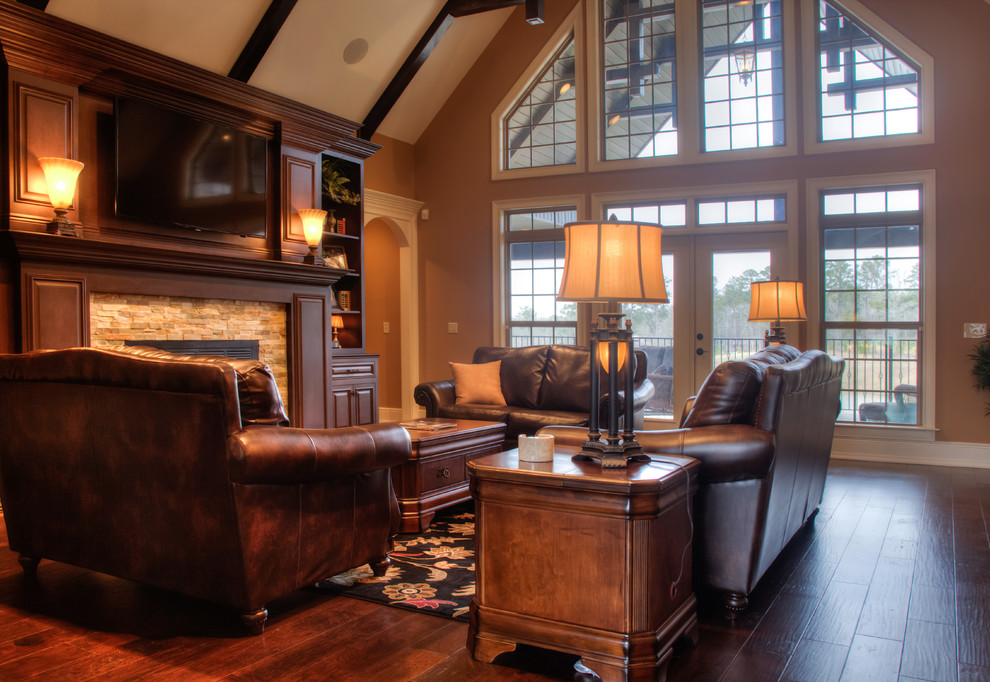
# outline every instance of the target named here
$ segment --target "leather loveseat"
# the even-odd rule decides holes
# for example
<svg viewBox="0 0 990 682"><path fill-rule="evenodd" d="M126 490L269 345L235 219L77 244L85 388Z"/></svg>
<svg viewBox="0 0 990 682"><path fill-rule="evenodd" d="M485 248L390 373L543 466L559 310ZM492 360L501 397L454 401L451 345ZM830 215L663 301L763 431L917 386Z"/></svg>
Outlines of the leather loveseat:
<svg viewBox="0 0 990 682"><path fill-rule="evenodd" d="M660 431L637 431L634 436L648 454L687 456L701 460L700 485L695 501L695 585L721 593L729 617L748 607L748 596L780 552L803 525L814 516L821 501L830 454L844 361L813 349L802 353L790 346L772 346L744 360L721 363L708 377L695 397L686 404L679 429ZM580 429L550 427L539 432L553 435L558 443L582 445L588 434Z"/></svg>
<svg viewBox="0 0 990 682"><path fill-rule="evenodd" d="M487 420L506 423L506 447L514 447L519 435L532 435L545 425L570 425L587 427L589 419L590 387L590 350L586 347L563 345L542 345L516 348L500 347L479 347L474 351L473 364L500 362L501 388L505 405L457 403L454 380L446 380L421 383L415 388L414 397L417 403L425 407L427 417ZM646 377L646 356L637 350L634 380L634 426L642 427L644 409L654 392L653 384ZM624 386L624 378L619 376L619 386ZM603 424L607 424L607 419L602 412ZM603 379L601 386L607 386L607 380Z"/></svg>
<svg viewBox="0 0 990 682"><path fill-rule="evenodd" d="M368 562L379 575L384 572L400 517L389 470L410 458L409 434L397 424L323 430L290 428L269 368L257 361L179 356L148 348L108 349L79 348L0 356L0 497L11 550L18 552L25 572L34 573L41 558L64 562L234 607L253 634L264 630L268 601Z"/></svg>

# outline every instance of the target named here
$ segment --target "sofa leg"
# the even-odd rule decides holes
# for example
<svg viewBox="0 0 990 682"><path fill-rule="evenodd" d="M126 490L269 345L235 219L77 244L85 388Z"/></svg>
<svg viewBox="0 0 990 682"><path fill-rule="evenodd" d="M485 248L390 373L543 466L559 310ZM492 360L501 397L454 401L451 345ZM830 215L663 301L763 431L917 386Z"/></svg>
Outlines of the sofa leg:
<svg viewBox="0 0 990 682"><path fill-rule="evenodd" d="M727 619L733 620L748 607L748 597L742 594L730 592L725 594L723 598L723 603L725 607L725 615Z"/></svg>
<svg viewBox="0 0 990 682"><path fill-rule="evenodd" d="M35 576L40 562L40 557L32 557L22 554L18 557L18 561L22 568L25 575L30 576Z"/></svg>
<svg viewBox="0 0 990 682"><path fill-rule="evenodd" d="M244 612L240 616L242 622L250 635L261 635L265 629L268 613L266 607L262 607L256 610Z"/></svg>
<svg viewBox="0 0 990 682"><path fill-rule="evenodd" d="M374 576L379 577L384 577L391 563L391 558L387 556L380 560L375 560L368 562Z"/></svg>

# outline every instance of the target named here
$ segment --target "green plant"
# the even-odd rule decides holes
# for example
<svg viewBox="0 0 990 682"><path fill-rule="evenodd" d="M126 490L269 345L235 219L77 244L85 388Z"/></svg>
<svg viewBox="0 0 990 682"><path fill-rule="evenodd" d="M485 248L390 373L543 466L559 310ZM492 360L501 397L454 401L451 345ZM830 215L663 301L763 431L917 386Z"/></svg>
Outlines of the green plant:
<svg viewBox="0 0 990 682"><path fill-rule="evenodd" d="M350 205L358 205L361 200L361 194L353 191L344 186L351 181L341 170L340 162L332 159L324 159L322 166L322 190L330 196L335 202Z"/></svg>
<svg viewBox="0 0 990 682"><path fill-rule="evenodd" d="M974 352L968 356L973 361L972 374L974 378L974 384L977 390L986 391L990 391L990 337L986 337L974 346ZM984 415L990 416L990 401Z"/></svg>

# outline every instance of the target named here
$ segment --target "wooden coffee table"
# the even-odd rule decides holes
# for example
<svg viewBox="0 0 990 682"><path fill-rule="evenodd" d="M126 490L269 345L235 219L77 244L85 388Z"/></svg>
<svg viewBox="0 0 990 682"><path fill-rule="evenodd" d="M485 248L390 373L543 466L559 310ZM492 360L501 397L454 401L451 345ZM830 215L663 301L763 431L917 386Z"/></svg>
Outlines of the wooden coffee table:
<svg viewBox="0 0 990 682"><path fill-rule="evenodd" d="M408 429L412 442L412 456L407 462L393 470L393 482L402 515L401 533L425 532L438 509L470 499L470 493L465 465L471 459L503 450L505 423L474 420L427 418L416 421L436 423L454 423L453 428L436 431Z"/></svg>
<svg viewBox="0 0 990 682"><path fill-rule="evenodd" d="M490 662L519 643L580 655L582 664L606 680L663 680L674 642L682 636L697 637L696 599L692 587L690 504L697 484L698 460L663 456L651 462L631 464L628 468L603 470L598 463L572 461L576 448L557 447L552 463L518 462L517 449L473 460L468 464L476 516L477 586L471 609L468 647L477 661Z"/></svg>

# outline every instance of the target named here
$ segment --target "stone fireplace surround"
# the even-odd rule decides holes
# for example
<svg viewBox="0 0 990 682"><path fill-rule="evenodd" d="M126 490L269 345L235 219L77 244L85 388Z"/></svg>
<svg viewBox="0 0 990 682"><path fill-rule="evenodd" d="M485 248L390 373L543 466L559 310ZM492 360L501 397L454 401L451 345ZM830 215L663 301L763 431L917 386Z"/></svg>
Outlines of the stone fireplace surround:
<svg viewBox="0 0 990 682"><path fill-rule="evenodd" d="M109 347L123 345L123 341L242 340L257 340L259 344L259 359L271 368L284 402L289 410L286 306L280 303L197 298L182 296L151 296L143 294L125 294L90 292L89 300L90 346Z"/></svg>
<svg viewBox="0 0 990 682"><path fill-rule="evenodd" d="M207 327L226 327L223 333L265 340L260 356L274 371L285 374L278 382L293 425L309 428L333 427L329 399L331 385L330 288L338 276L328 268L281 261L234 258L222 255L30 232L8 231L3 237L19 265L22 350L122 344L115 336L146 334L154 324L179 325L163 334L153 330L162 339L170 333L195 334L207 339ZM118 322L135 307L147 309L147 318L125 333L106 318L114 310ZM223 338L212 329L210 338ZM174 319L154 322L166 315Z"/></svg>

